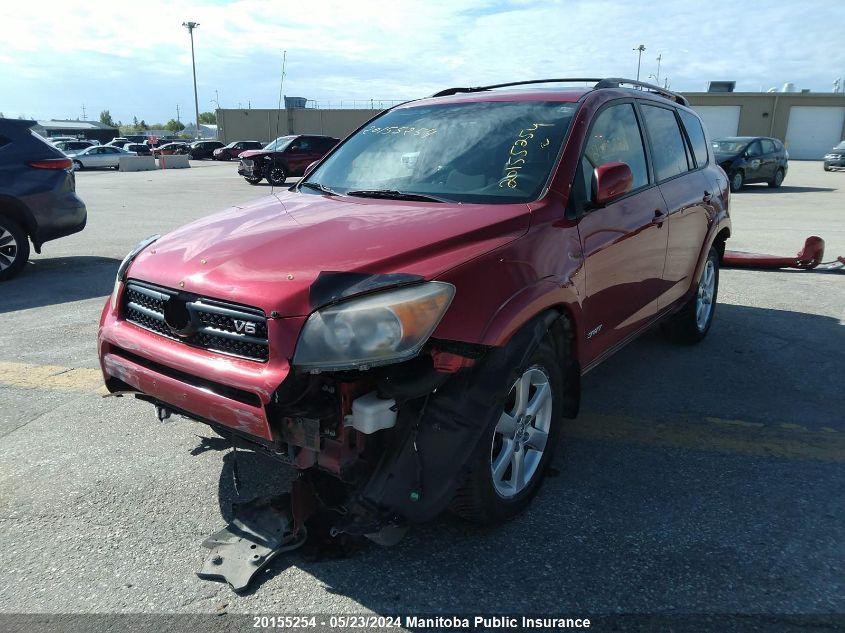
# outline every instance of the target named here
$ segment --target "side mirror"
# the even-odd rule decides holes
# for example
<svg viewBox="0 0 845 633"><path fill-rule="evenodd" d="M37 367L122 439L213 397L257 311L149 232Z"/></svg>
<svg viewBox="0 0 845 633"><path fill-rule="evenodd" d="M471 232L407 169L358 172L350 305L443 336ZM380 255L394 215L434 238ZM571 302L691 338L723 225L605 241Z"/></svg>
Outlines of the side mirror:
<svg viewBox="0 0 845 633"><path fill-rule="evenodd" d="M633 182L633 175L629 166L622 162L609 162L598 167L594 170L595 190L594 205L601 207L631 190Z"/></svg>
<svg viewBox="0 0 845 633"><path fill-rule="evenodd" d="M299 151L299 149L300 149L298 145L294 145L289 148L289 151L294 152Z"/></svg>
<svg viewBox="0 0 845 633"><path fill-rule="evenodd" d="M305 171L304 170L303 178L307 177L313 170L316 166L319 161L313 161L313 162L309 164Z"/></svg>

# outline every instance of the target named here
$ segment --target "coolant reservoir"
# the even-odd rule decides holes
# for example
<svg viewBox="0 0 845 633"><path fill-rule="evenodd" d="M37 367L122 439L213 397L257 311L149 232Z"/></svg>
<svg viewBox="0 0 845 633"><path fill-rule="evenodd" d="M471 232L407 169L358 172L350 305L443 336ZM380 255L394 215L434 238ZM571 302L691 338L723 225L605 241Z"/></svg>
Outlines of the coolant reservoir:
<svg viewBox="0 0 845 633"><path fill-rule="evenodd" d="M392 408L396 404L394 399L380 399L375 390L353 401L352 406L353 427L360 432L367 434L395 426L397 414Z"/></svg>

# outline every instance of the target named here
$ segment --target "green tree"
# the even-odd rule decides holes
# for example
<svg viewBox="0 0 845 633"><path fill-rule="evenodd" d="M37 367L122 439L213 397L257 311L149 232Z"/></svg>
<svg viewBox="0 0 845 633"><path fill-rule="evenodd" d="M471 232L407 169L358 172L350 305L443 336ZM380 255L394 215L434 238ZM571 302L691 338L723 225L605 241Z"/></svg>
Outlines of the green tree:
<svg viewBox="0 0 845 633"><path fill-rule="evenodd" d="M168 131L175 132L181 131L185 126L181 122L174 119L170 119L165 126Z"/></svg>
<svg viewBox="0 0 845 633"><path fill-rule="evenodd" d="M213 112L203 112L199 114L199 120L200 124L212 124L212 125L217 123L216 118L216 114Z"/></svg>
<svg viewBox="0 0 845 633"><path fill-rule="evenodd" d="M148 126L143 119L136 125L136 129L139 131L143 131L149 129Z"/></svg>
<svg viewBox="0 0 845 633"><path fill-rule="evenodd" d="M110 114L109 110L103 110L100 114L99 119L100 123L113 127L117 127Z"/></svg>

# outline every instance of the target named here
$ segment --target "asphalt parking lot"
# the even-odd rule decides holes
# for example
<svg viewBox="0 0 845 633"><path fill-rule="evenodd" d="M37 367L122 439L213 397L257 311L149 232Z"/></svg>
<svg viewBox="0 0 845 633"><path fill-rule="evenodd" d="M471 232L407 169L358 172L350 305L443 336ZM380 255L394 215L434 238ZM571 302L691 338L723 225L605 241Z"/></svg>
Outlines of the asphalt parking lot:
<svg viewBox="0 0 845 633"><path fill-rule="evenodd" d="M0 563L0 612L263 613L465 613L511 611L584 615L606 613L734 613L781 615L845 613L845 396L841 387L845 361L845 277L823 273L723 270L715 322L707 339L697 347L674 347L655 333L647 335L585 377L581 418L568 425L550 477L525 515L503 526L480 530L449 516L415 529L392 550L365 543L342 560L303 550L277 560L245 596L195 576L206 553L200 542L223 525L236 496L230 482L231 455L200 439L213 436L202 425L177 418L158 424L150 405L128 399L102 398L95 349L97 322L120 260L137 241L215 211L271 193L268 185L251 186L236 174L235 164L199 163L189 170L125 173L106 171L77 173L77 189L89 208L89 225L82 233L45 245L19 278L0 286ZM828 259L845 254L845 172L824 173L820 162L792 162L782 190L753 185L732 197L734 235L727 248L788 255L797 252L806 236L816 233L826 239ZM267 462L241 454L242 500L280 488L287 481L284 471L267 476Z"/></svg>

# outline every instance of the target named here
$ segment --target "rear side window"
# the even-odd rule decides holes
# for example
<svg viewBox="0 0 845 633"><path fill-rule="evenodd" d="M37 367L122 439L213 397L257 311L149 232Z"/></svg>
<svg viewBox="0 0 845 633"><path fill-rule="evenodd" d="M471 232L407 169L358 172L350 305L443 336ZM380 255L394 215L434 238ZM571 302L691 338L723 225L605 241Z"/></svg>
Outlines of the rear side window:
<svg viewBox="0 0 845 633"><path fill-rule="evenodd" d="M691 143L693 152L697 166L701 167L707 164L708 160L707 144L700 120L693 114L683 110L679 110L679 114L687 133L687 135Z"/></svg>
<svg viewBox="0 0 845 633"><path fill-rule="evenodd" d="M592 178L594 169L604 164L612 162L624 162L630 167L633 177L632 189L637 189L648 184L648 175L642 138L633 105L628 103L608 107L599 113L592 127L582 161L582 169L588 198L592 199Z"/></svg>
<svg viewBox="0 0 845 633"><path fill-rule="evenodd" d="M652 156L655 172L659 182L685 172L689 169L685 145L673 110L646 104L642 104L642 110L652 146Z"/></svg>

